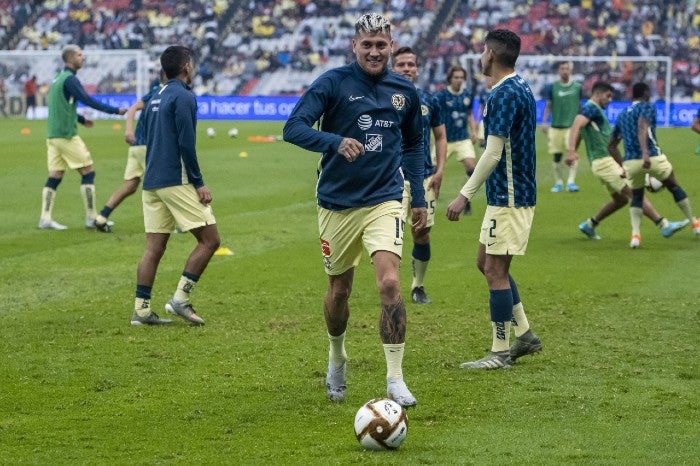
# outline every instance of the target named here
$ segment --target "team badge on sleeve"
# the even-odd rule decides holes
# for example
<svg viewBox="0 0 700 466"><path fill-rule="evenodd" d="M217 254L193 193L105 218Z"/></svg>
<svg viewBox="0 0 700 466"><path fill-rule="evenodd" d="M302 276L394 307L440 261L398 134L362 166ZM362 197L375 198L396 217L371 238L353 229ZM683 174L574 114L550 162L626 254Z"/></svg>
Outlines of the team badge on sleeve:
<svg viewBox="0 0 700 466"><path fill-rule="evenodd" d="M398 94L398 93L392 95L391 100L392 104L396 110L400 110L404 109L405 105L405 96L402 94Z"/></svg>
<svg viewBox="0 0 700 466"><path fill-rule="evenodd" d="M429 109L427 105L423 104L421 106L421 112L423 116L427 116L429 113Z"/></svg>

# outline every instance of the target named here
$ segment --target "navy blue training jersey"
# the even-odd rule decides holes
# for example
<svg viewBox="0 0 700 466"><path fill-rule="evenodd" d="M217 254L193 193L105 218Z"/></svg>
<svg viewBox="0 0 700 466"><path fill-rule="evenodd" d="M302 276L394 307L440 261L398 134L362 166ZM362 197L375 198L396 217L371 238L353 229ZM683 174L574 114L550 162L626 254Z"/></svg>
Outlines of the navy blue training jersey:
<svg viewBox="0 0 700 466"><path fill-rule="evenodd" d="M432 160L430 147L431 133L432 129L444 124L437 99L431 94L423 89L417 88L421 104L421 111L423 122L423 142L425 178L429 177L436 171Z"/></svg>
<svg viewBox="0 0 700 466"><path fill-rule="evenodd" d="M182 80L171 79L151 98L146 108L147 138L146 165L142 189L149 190L192 183L196 189L204 185L196 154L196 120L197 106L195 96Z"/></svg>
<svg viewBox="0 0 700 466"><path fill-rule="evenodd" d="M648 102L643 102L639 101L634 103L628 107L619 115L613 130L613 136L621 138L624 145L624 160L638 159L642 159L642 152L637 133L639 117L647 120L650 126L647 140L648 152L650 156L656 156L661 153L657 143L655 131L656 127L656 109L654 105Z"/></svg>
<svg viewBox="0 0 700 466"><path fill-rule="evenodd" d="M158 85L152 87L149 92L142 96L140 100L144 103L144 107L142 113L137 122L134 134L135 139L134 146L141 145L146 145L147 133L147 124L145 116L145 111L149 101L156 93L160 88L160 83L156 84Z"/></svg>
<svg viewBox="0 0 700 466"><path fill-rule="evenodd" d="M487 204L493 206L517 207L536 206L536 180L535 176L536 160L535 132L536 128L536 105L531 89L521 77L514 73L507 76L494 86L488 98L484 116L485 137L492 135L505 138L505 145L500 160L486 181Z"/></svg>
<svg viewBox="0 0 700 466"><path fill-rule="evenodd" d="M440 106L444 123L445 123L447 140L449 143L469 139L470 135L469 131L468 116L472 110L473 98L470 92L465 87L460 93L454 93L448 87L437 92L436 97Z"/></svg>
<svg viewBox="0 0 700 466"><path fill-rule="evenodd" d="M412 207L425 207L423 183L424 170L423 133L420 102L415 86L399 74L388 70L376 76L366 74L356 62L327 71L314 81L297 103L285 125L283 132L284 140L310 151L322 152L317 190L318 205L331 210L370 206L391 200L401 201L404 181L400 168L404 166L404 174L411 184ZM365 153L350 163L337 150L344 137L352 138L364 144ZM320 120L320 130L313 129L313 125Z"/></svg>

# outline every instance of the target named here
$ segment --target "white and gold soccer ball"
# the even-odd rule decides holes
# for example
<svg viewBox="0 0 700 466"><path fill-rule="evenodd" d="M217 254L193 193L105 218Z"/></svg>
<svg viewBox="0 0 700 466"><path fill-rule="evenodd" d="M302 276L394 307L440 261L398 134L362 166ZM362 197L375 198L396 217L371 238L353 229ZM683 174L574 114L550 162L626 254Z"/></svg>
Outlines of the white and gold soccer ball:
<svg viewBox="0 0 700 466"><path fill-rule="evenodd" d="M357 412L354 422L354 430L359 443L365 448L371 450L393 450L399 447L406 437L408 428L408 421L405 409L397 403L389 399L373 399L364 404Z"/></svg>
<svg viewBox="0 0 700 466"><path fill-rule="evenodd" d="M216 131L212 127L208 127L210 128L207 128L206 132L209 137L212 138L216 135Z"/></svg>
<svg viewBox="0 0 700 466"><path fill-rule="evenodd" d="M237 137L239 132L237 128L233 127L235 128L231 128L228 132L229 137L235 138L236 137Z"/></svg>
<svg viewBox="0 0 700 466"><path fill-rule="evenodd" d="M645 174L645 187L647 191L654 193L661 191L664 187L663 183L655 177Z"/></svg>

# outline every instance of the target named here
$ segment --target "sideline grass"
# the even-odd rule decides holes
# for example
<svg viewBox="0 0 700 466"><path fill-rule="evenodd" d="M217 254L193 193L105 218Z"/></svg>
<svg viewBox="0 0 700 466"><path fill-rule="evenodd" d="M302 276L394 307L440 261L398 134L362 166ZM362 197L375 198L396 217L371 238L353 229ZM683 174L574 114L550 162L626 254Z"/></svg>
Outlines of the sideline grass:
<svg viewBox="0 0 700 466"><path fill-rule="evenodd" d="M513 270L531 323L544 342L543 354L521 359L511 371L471 372L458 369L459 362L482 356L490 344L486 286L474 265L484 192L477 196L474 215L454 224L445 220L444 210L463 182L462 169L450 159L431 242L433 254L426 287L434 303L425 307L408 303L409 323L404 373L420 404L409 412L409 436L399 451L379 454L361 451L351 431L354 413L365 400L383 395L385 367L377 330L378 306L371 268L366 258L357 270L347 344L350 359L348 401L335 405L325 399L323 385L327 348L321 306L326 280L318 253L314 193L317 157L285 143L249 143L246 136L281 134L281 123L200 121L198 147L205 180L213 192L215 213L224 243L235 255L214 257L192 297L207 327L130 328L136 265L144 248L139 194L128 199L114 212L115 231L111 236L84 230L78 175L69 172L59 189L54 217L71 228L62 232L37 230L41 189L46 177L44 123L4 119L0 128L3 193L0 232L0 464L517 464L695 464L700 453L697 440L698 398L698 270L700 242L688 229L667 240L645 219L642 249L629 250L629 217L626 210L605 221L598 230L603 240L590 242L577 231L577 224L600 207L607 197L583 161L578 179L582 192L551 194L550 161L540 132L539 189L535 223L527 255L514 259ZM98 205L121 183L127 147L112 121L99 121L94 128L79 130L95 158ZM660 131L660 141L675 167L678 178L700 214L700 157L692 155L698 136L683 128ZM193 241L189 235L175 235L161 264L154 291L154 308L162 308L174 288ZM651 196L658 209L673 220L681 217L668 192ZM405 260L402 272L404 296L408 299L411 263ZM241 129L236 140L225 135L232 125ZM218 130L215 139L204 136L208 125ZM403 255L410 258L410 239Z"/></svg>

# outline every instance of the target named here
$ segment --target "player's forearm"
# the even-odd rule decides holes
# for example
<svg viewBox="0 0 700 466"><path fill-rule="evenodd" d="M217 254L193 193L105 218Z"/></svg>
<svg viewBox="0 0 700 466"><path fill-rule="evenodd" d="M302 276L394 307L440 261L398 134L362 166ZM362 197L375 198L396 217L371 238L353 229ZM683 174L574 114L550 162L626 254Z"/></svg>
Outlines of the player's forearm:
<svg viewBox="0 0 700 466"><path fill-rule="evenodd" d="M473 196L490 175L495 167L501 159L502 153L505 146L505 139L494 135L489 135L487 141L485 150L479 159L472 174L467 182L459 192L468 199L472 199Z"/></svg>
<svg viewBox="0 0 700 466"><path fill-rule="evenodd" d="M113 107L96 100L88 95L76 77L73 76L66 79L64 83L64 90L67 94L83 104L102 112L110 114L119 114L119 108Z"/></svg>

